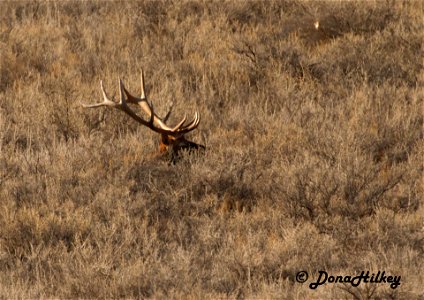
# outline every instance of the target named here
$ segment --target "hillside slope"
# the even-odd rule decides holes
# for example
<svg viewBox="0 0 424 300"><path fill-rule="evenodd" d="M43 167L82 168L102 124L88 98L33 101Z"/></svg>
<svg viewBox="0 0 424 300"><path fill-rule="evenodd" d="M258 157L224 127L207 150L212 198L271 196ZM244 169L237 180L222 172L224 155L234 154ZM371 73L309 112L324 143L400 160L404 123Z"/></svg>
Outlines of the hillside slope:
<svg viewBox="0 0 424 300"><path fill-rule="evenodd" d="M0 2L0 298L262 298L303 299L345 298L410 299L424 296L422 289L424 260L423 156L423 9L421 1L314 2L284 1L158 2ZM109 109L85 110L80 104L101 101L100 78L110 95L118 95L118 77L123 78L129 90L138 93L141 67L145 70L147 90L159 114L163 114L170 99L176 101L170 124L198 110L202 117L199 128L188 137L208 147L204 156L186 156L175 165L151 158L158 146L158 136L120 112ZM364 272L401 276L401 285L394 289L387 283L358 285L328 283L313 290L308 287L321 270L331 275L354 276ZM310 278L305 284L296 283L296 273L307 270Z"/></svg>

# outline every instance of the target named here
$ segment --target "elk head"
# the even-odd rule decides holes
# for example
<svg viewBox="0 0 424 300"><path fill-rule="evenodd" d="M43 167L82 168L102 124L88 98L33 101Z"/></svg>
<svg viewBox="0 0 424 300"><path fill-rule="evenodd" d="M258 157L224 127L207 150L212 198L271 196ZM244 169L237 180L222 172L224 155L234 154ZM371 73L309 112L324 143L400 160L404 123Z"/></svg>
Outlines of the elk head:
<svg viewBox="0 0 424 300"><path fill-rule="evenodd" d="M120 98L119 102L109 99L104 89L102 80L100 83L101 89L103 96L103 102L94 104L82 105L86 108L95 108L103 106L112 107L120 110L124 112L137 122L149 128L155 132L160 134L159 155L169 157L174 164L184 149L190 151L197 150L204 150L205 146L186 140L185 135L198 127L200 120L199 112L196 112L192 121L186 124L186 116L177 124L171 128L166 123L171 113L173 107L173 103L164 118L160 118L154 111L152 102L149 103L145 91L143 70L141 70L141 96L137 97L130 94L124 86L122 80L119 80L119 86ZM142 110L147 114L149 120L147 121L142 118L132 110L128 104L134 104L139 105Z"/></svg>

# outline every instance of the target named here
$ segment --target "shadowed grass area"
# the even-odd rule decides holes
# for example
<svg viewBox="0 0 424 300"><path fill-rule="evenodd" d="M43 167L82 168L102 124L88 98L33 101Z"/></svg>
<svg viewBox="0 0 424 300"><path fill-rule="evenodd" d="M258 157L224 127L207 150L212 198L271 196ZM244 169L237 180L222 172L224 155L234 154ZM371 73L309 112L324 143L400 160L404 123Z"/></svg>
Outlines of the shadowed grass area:
<svg viewBox="0 0 424 300"><path fill-rule="evenodd" d="M322 298L422 298L424 256L423 159L423 12L422 1L316 2L285 1L155 2L4 2L0 3L0 296L11 298L276 298L288 299ZM153 158L160 137L123 114L111 109L85 110L80 104L101 101L100 78L110 94L117 96L120 76L130 91L139 91L140 69L145 71L147 91L159 115L163 115L170 100L176 101L170 125L198 110L202 117L199 128L189 135L189 139L207 146L205 155L185 155L175 166ZM343 284L329 284L313 289L295 282L296 272L307 270L311 283L321 269L332 275L359 275L362 270L401 276L401 285L394 290L387 284L363 284L356 288Z"/></svg>

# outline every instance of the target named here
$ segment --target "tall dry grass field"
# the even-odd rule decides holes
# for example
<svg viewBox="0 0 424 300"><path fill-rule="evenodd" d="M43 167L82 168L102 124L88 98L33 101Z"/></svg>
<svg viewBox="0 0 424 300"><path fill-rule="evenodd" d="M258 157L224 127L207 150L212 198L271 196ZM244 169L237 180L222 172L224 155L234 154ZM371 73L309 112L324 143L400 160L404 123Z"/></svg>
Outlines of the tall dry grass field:
<svg viewBox="0 0 424 300"><path fill-rule="evenodd" d="M308 2L294 1L145 2L127 1L51 2L1 1L0 14L0 298L266 298L299 299L349 298L408 299L423 297L424 267L423 144L423 3L419 1ZM141 68L145 70L146 88L157 112L162 116L170 99L176 104L169 123L174 124L184 115L199 111L202 119L199 127L188 138L207 147L206 155L186 155L175 165L151 158L158 146L158 135L117 110L102 108L91 110L81 108L81 103L101 102L100 78L109 94L118 96L118 77L123 78L129 90L138 94ZM394 289L387 283L352 285L345 283L328 283L313 290L308 287L321 270L333 275L352 276L366 270L401 276L401 285ZM307 270L310 279L304 284L296 283L296 273Z"/></svg>

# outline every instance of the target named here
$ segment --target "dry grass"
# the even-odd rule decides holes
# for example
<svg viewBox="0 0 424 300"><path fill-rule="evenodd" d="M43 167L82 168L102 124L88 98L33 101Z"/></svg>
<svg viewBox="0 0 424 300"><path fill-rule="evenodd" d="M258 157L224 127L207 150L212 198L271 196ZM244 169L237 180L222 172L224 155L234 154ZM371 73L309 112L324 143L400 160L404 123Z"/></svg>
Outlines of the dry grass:
<svg viewBox="0 0 424 300"><path fill-rule="evenodd" d="M0 2L0 298L126 298L130 297L197 298L405 298L423 297L424 242L423 171L423 9L421 1L349 2L175 2L44 2ZM117 77L124 77L131 91L137 91L141 66L146 72L147 88L160 114L170 99L176 99L175 118L198 109L203 117L199 128L189 138L208 147L205 157L186 156L175 166L147 158L157 147L157 136L115 110L83 110L79 103L100 101L99 78L103 79L110 92L117 92ZM343 285L330 285L313 290L293 281L297 271L306 270L312 275L323 269L332 274L354 275L361 270L382 271L402 276L401 286L392 291L387 285L361 286L351 291Z"/></svg>

